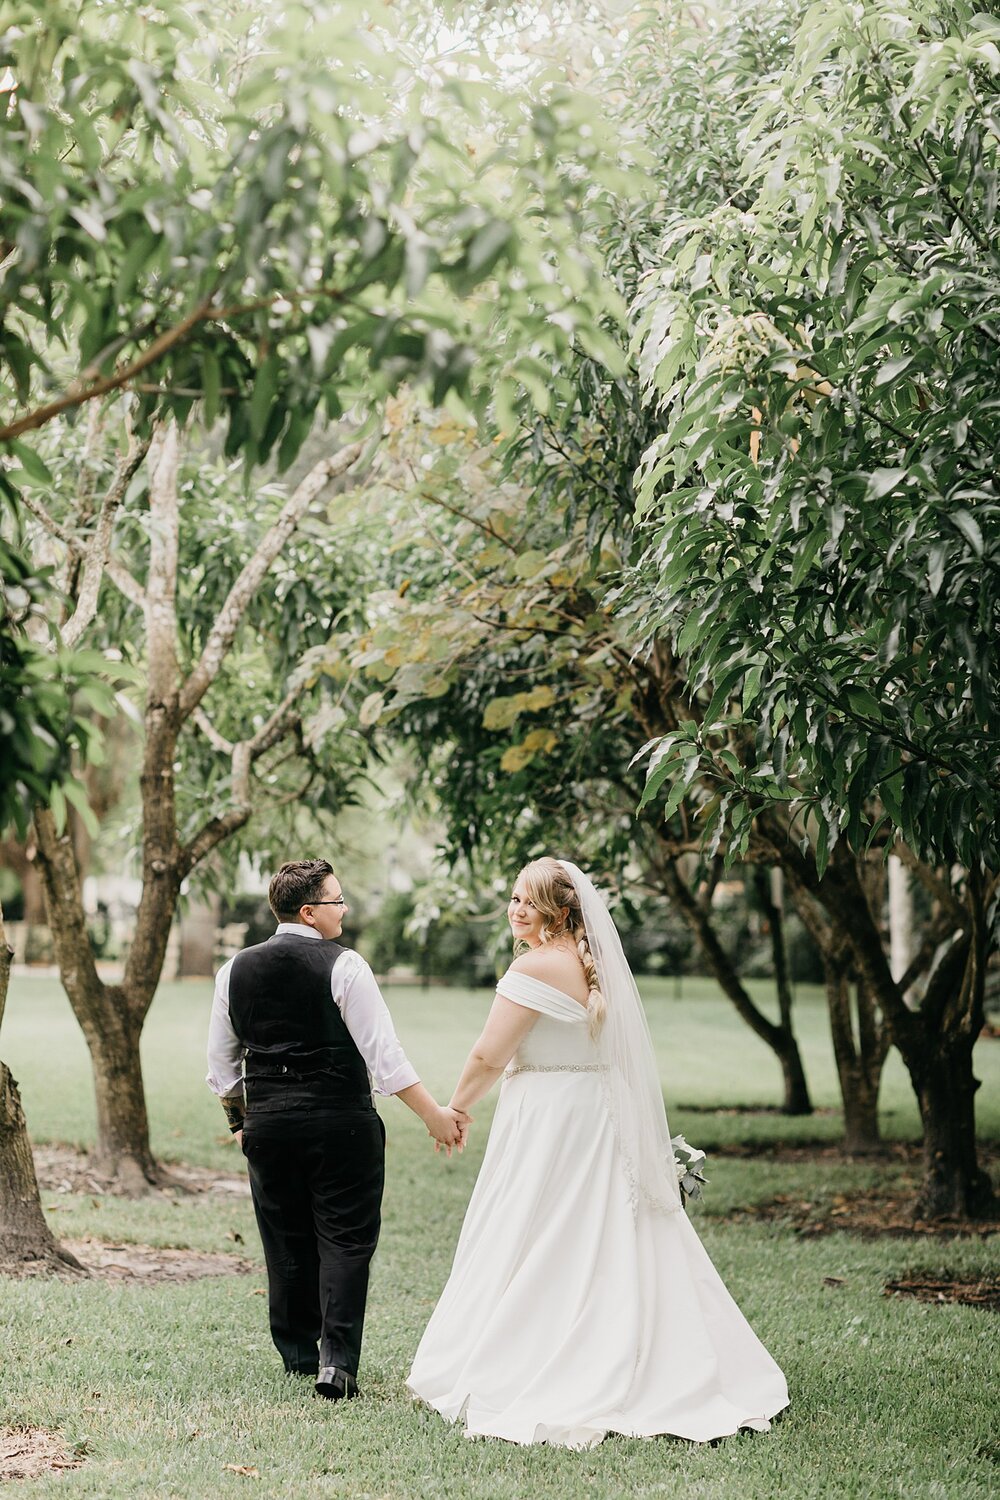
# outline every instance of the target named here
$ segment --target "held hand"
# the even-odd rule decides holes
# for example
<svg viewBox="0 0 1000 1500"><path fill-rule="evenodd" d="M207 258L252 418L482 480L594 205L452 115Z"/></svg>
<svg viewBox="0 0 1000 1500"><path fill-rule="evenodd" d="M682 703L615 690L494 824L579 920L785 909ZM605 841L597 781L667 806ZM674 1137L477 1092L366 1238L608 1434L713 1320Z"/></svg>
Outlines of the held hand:
<svg viewBox="0 0 1000 1500"><path fill-rule="evenodd" d="M460 1121L462 1117L455 1111L449 1108L439 1107L428 1122L428 1129L435 1141L435 1152L443 1146L450 1157L453 1148L463 1149L464 1137Z"/></svg>
<svg viewBox="0 0 1000 1500"><path fill-rule="evenodd" d="M457 1120L461 1135L460 1150L464 1149L473 1117L466 1112L453 1106L449 1106Z"/></svg>
<svg viewBox="0 0 1000 1500"><path fill-rule="evenodd" d="M462 1110L450 1106L443 1112L448 1116L452 1117L458 1128L458 1139L453 1143L460 1153L464 1150L470 1126L472 1122L472 1117ZM436 1141L435 1146L436 1154L440 1149L440 1144ZM449 1157L452 1149L449 1144L446 1148Z"/></svg>

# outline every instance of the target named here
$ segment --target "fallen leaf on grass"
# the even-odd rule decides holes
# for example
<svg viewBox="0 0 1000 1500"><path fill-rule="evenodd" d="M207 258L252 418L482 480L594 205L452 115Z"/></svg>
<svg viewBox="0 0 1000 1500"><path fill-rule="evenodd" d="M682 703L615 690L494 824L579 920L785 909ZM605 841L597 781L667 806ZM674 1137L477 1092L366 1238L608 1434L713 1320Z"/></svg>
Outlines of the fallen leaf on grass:
<svg viewBox="0 0 1000 1500"><path fill-rule="evenodd" d="M259 1470L255 1467L246 1465L227 1464L223 1466L223 1470L247 1477L259 1477Z"/></svg>
<svg viewBox="0 0 1000 1500"><path fill-rule="evenodd" d="M833 1276L824 1276L822 1279L824 1285L832 1287L842 1287L846 1285L846 1278Z"/></svg>

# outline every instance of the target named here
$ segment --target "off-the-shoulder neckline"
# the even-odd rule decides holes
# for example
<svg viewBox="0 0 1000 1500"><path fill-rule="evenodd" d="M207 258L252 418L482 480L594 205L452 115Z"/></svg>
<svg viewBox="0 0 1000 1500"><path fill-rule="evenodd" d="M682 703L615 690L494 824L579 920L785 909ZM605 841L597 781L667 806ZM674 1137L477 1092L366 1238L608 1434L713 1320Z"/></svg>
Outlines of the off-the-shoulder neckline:
<svg viewBox="0 0 1000 1500"><path fill-rule="evenodd" d="M586 1015L589 1007L567 992L545 981L518 970L508 970L501 980L498 985L498 991L502 994L502 987L505 980L513 979L534 985L553 994L567 1001L579 1010L582 1014Z"/></svg>

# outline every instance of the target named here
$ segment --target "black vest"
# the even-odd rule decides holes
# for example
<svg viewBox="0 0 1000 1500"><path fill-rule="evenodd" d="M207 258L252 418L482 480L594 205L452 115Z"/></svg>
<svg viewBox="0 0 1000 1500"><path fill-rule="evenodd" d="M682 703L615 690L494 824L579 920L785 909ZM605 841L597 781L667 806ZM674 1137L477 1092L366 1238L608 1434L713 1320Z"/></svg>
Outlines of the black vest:
<svg viewBox="0 0 1000 1500"><path fill-rule="evenodd" d="M233 961L229 987L229 1014L236 1036L247 1048L245 1070L247 1080L309 1080L332 1105L372 1094L367 1067L331 994L331 970L345 949L336 941L301 937L282 933L240 952Z"/></svg>

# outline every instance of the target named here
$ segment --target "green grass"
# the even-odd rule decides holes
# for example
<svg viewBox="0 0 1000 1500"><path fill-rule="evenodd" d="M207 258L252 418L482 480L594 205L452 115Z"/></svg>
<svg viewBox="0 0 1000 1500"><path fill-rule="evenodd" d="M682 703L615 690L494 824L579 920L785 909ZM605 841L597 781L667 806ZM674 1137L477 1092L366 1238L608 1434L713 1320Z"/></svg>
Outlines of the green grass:
<svg viewBox="0 0 1000 1500"><path fill-rule="evenodd" d="M0 1281L0 1420L55 1427L88 1452L81 1469L11 1488L18 1497L307 1497L502 1500L681 1495L687 1500L769 1500L773 1497L985 1497L995 1493L999 1449L993 1412L999 1366L995 1317L978 1310L886 1299L882 1281L916 1266L971 1273L997 1268L996 1242L797 1238L781 1225L725 1223L727 1209L781 1192L815 1195L865 1187L900 1170L828 1161L782 1163L716 1157L699 1230L730 1288L788 1376L793 1405L769 1435L745 1434L712 1447L613 1438L586 1455L468 1440L407 1400L402 1383L417 1340L445 1278L484 1140L489 1108L483 1106L471 1150L451 1162L434 1156L418 1122L388 1100L389 1155L383 1238L374 1268L362 1374L366 1400L340 1409L312 1399L308 1386L284 1381L267 1333L263 1272L159 1287ZM835 1113L797 1122L769 1114L703 1114L704 1105L771 1104L778 1098L778 1070L770 1055L707 984L687 980L679 1000L670 981L644 985L674 1127L708 1148L733 1140L829 1140L840 1132ZM163 986L149 1017L144 1056L155 1150L165 1158L240 1170L219 1109L201 1082L210 986L192 982ZM93 1134L93 1105L85 1047L57 984L20 978L13 983L1 1050L19 1079L34 1139L87 1145ZM207 1196L142 1202L45 1193L60 1235L241 1252L261 1264L249 1202ZM394 990L389 997L403 1042L432 1089L447 1092L489 1002L483 992ZM798 1026L816 1105L835 1108L837 1093L821 996L804 990L798 997ZM917 1135L917 1116L904 1071L893 1061L883 1085L884 1131L903 1140ZM982 1043L977 1056L983 1138L1000 1139L1000 1043ZM259 1479L225 1472L225 1464L252 1464Z"/></svg>

